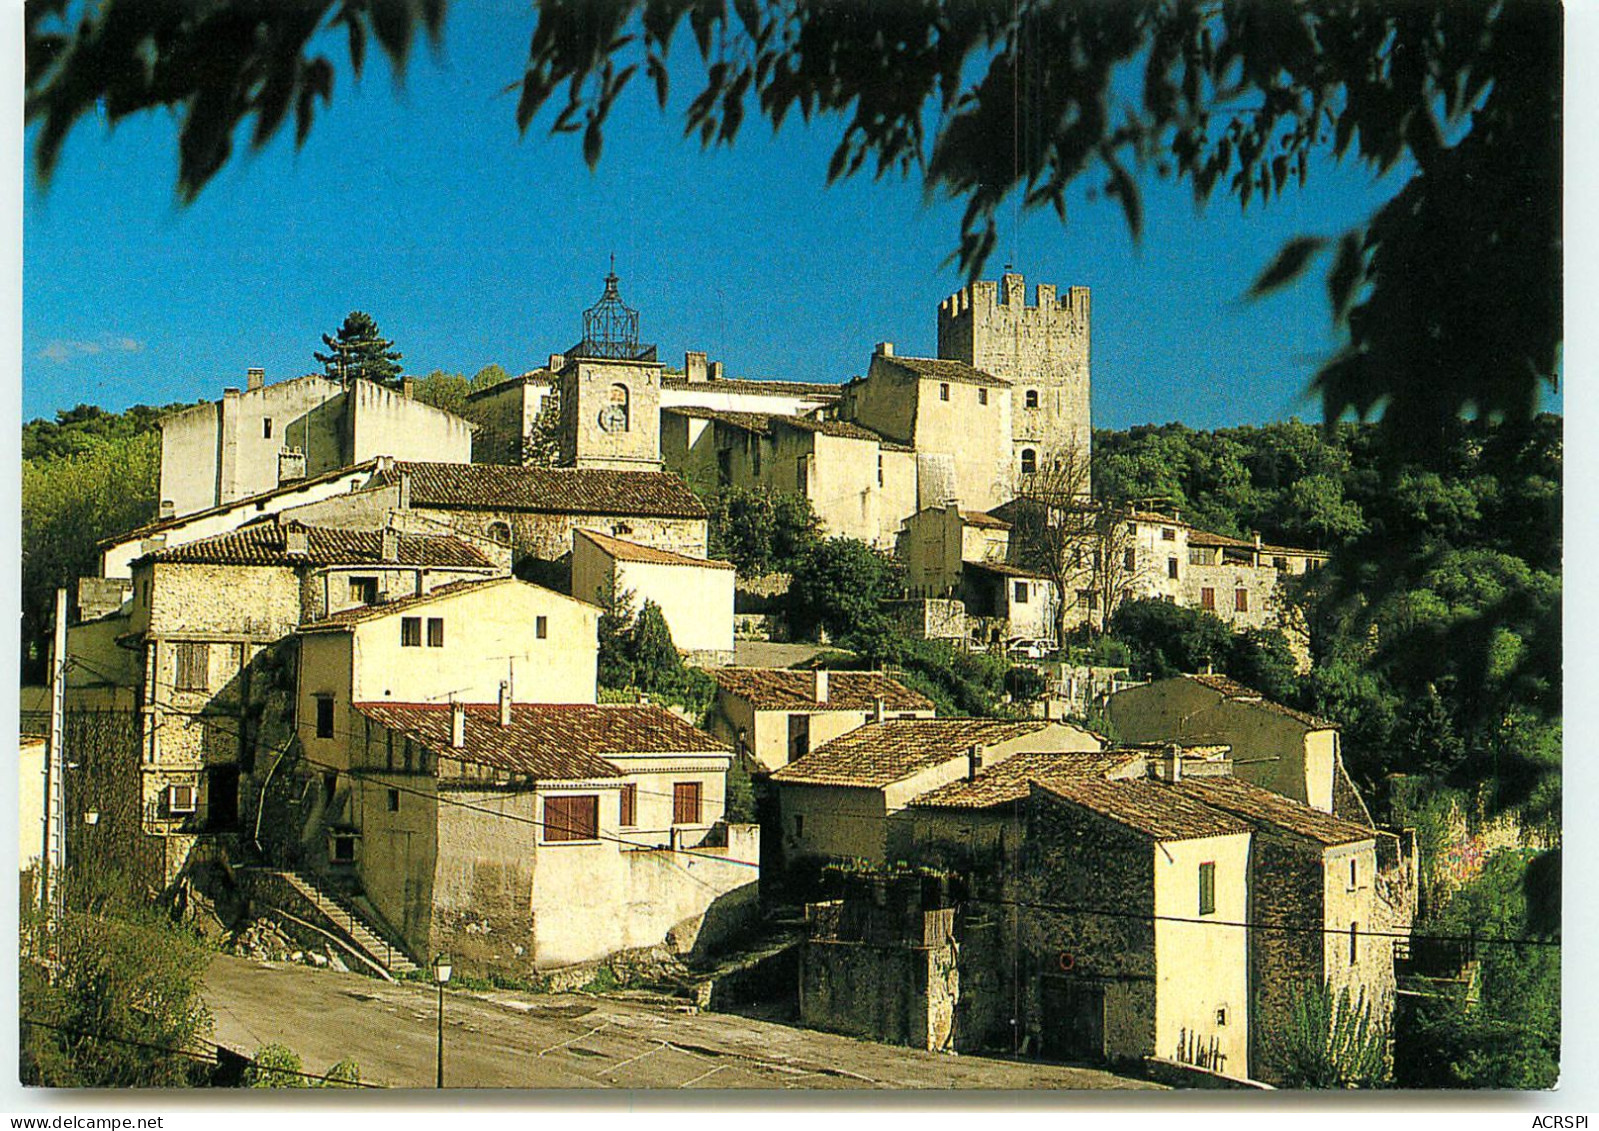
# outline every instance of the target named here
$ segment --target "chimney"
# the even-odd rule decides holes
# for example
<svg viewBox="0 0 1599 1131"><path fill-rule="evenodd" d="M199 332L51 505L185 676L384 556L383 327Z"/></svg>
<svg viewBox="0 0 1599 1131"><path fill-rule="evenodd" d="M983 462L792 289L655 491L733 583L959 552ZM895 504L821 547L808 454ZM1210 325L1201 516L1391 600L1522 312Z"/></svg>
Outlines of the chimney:
<svg viewBox="0 0 1599 1131"><path fill-rule="evenodd" d="M871 722L876 723L880 723L884 721L885 715L885 699L881 696L875 696L873 702Z"/></svg>
<svg viewBox="0 0 1599 1131"><path fill-rule="evenodd" d="M1166 747L1153 766L1155 778L1174 785L1182 780L1182 762L1183 758L1182 747L1177 744L1171 744Z"/></svg>
<svg viewBox="0 0 1599 1131"><path fill-rule="evenodd" d="M984 767L985 749L983 744L978 743L970 746L968 750L968 767L967 780L975 780Z"/></svg>
<svg viewBox="0 0 1599 1131"><path fill-rule="evenodd" d="M411 477L409 471L400 471L398 478L398 490L397 509L403 511L410 509L411 493Z"/></svg>
<svg viewBox="0 0 1599 1131"><path fill-rule="evenodd" d="M292 556L309 556L308 532L304 524L291 520L283 525L285 553Z"/></svg>
<svg viewBox="0 0 1599 1131"><path fill-rule="evenodd" d="M381 557L384 562L397 562L399 557L400 532L391 526L385 526L381 533Z"/></svg>
<svg viewBox="0 0 1599 1131"><path fill-rule="evenodd" d="M465 744L465 725L466 713L464 705L452 700L450 705L451 717L451 736L450 741L452 749L462 749Z"/></svg>
<svg viewBox="0 0 1599 1131"><path fill-rule="evenodd" d="M501 680L499 692L499 724L502 728L511 726L512 705L511 680Z"/></svg>
<svg viewBox="0 0 1599 1131"><path fill-rule="evenodd" d="M709 362L708 379L712 381L718 381L723 379L724 373L723 363L720 361Z"/></svg>
<svg viewBox="0 0 1599 1131"><path fill-rule="evenodd" d="M822 668L818 668L813 671L813 698L815 703L823 704L828 702L829 692L828 680L830 675L827 670Z"/></svg>
<svg viewBox="0 0 1599 1131"><path fill-rule="evenodd" d="M707 354L702 351L687 351L685 355L684 370L687 381L691 383L705 382L708 378L708 367Z"/></svg>
<svg viewBox="0 0 1599 1131"><path fill-rule="evenodd" d="M247 391L255 391L261 389L264 384L264 368L254 367L247 369Z"/></svg>
<svg viewBox="0 0 1599 1131"><path fill-rule="evenodd" d="M403 376L401 383L401 391L402 395L405 400L413 400L415 393L415 381L414 377L408 376Z"/></svg>
<svg viewBox="0 0 1599 1131"><path fill-rule="evenodd" d="M893 342L883 341L876 344L874 351L874 356L887 357L893 357L895 353L895 347Z"/></svg>

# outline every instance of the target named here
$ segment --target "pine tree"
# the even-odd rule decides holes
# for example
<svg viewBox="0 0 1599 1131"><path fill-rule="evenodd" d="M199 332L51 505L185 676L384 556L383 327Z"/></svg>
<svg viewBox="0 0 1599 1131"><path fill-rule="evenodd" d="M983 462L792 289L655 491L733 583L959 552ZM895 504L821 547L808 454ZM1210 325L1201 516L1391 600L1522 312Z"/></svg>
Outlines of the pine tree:
<svg viewBox="0 0 1599 1131"><path fill-rule="evenodd" d="M377 324L371 316L361 311L351 311L335 335L322 334L322 340L329 350L328 354L314 353L315 359L324 365L327 376L343 382L359 378L390 383L400 375L402 354L393 348L394 342L382 337Z"/></svg>

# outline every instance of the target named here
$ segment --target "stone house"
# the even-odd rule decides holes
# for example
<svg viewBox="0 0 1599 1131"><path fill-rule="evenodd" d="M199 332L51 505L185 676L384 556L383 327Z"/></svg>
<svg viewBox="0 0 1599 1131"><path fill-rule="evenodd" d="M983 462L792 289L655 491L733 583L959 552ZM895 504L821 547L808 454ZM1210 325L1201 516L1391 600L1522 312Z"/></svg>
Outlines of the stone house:
<svg viewBox="0 0 1599 1131"><path fill-rule="evenodd" d="M159 496L164 512L179 517L271 491L293 480L315 477L383 455L410 459L465 463L471 461L473 423L411 398L409 383L399 391L361 378L345 383L314 375L267 385L260 369L251 369L245 391L228 388L220 401L204 402L161 419L162 453Z"/></svg>
<svg viewBox="0 0 1599 1131"><path fill-rule="evenodd" d="M575 529L597 530L616 538L702 560L707 557L708 511L680 479L668 473L584 468L513 467L481 464L465 465L392 461L381 463L359 491L294 512L306 521L330 526L373 527L394 523L421 531L447 529L460 535L509 546L518 573L537 572L541 581L566 587L570 582L570 560Z"/></svg>
<svg viewBox="0 0 1599 1131"><path fill-rule="evenodd" d="M1010 523L987 513L961 509L958 503L926 508L904 520L896 542L896 554L906 565L906 589L909 597L930 599L949 598L960 593L964 566L970 563L1005 563L1010 561Z"/></svg>
<svg viewBox="0 0 1599 1131"><path fill-rule="evenodd" d="M760 770L776 770L808 755L811 750L863 725L893 719L931 719L936 714L932 701L881 672L773 669L722 667L713 672L718 691L709 726Z"/></svg>
<svg viewBox="0 0 1599 1131"><path fill-rule="evenodd" d="M1295 990L1306 984L1326 985L1336 991L1346 988L1369 1006L1377 1023L1391 1021L1395 993L1394 933L1408 931L1414 909L1392 903L1384 886L1380 888L1376 829L1348 822L1233 777L1188 779L1177 781L1175 788L1198 801L1243 819L1253 828L1250 855L1250 964L1252 996L1250 1076L1271 1084L1284 1083L1281 1043L1274 1037L1290 1027Z"/></svg>
<svg viewBox="0 0 1599 1131"><path fill-rule="evenodd" d="M768 779L774 791L780 835L769 833L786 866L805 859L854 859L880 865L890 859L892 823L887 819L920 795L1023 752L1100 751L1105 745L1102 738L1076 725L1055 722L976 719L903 719L866 724L813 747L810 753L773 772Z"/></svg>
<svg viewBox="0 0 1599 1131"><path fill-rule="evenodd" d="M962 591L971 643L982 646L1002 645L1014 640L1056 642L1056 614L1059 599L1053 582L1045 575L1023 567L1001 562L967 563L963 569Z"/></svg>
<svg viewBox="0 0 1599 1131"><path fill-rule="evenodd" d="M1027 806L1026 869L1013 890L1021 911L1014 925L1027 978L1019 996L1023 1043L1050 1059L1131 1061L1157 1057L1200 1067L1224 1076L1247 1078L1250 1052L1249 877L1250 825L1156 781L1085 779L1032 788Z"/></svg>
<svg viewBox="0 0 1599 1131"><path fill-rule="evenodd" d="M580 704L512 704L508 696L497 704L362 702L355 706L345 762L350 782L329 819L338 850L328 866L362 897L418 960L443 951L467 972L517 974L596 959L620 950L668 944L683 952L716 944L754 912L760 840L756 828L724 823L724 784L731 751L659 707Z"/></svg>
<svg viewBox="0 0 1599 1131"><path fill-rule="evenodd" d="M130 600L117 611L69 629L68 651L81 675L68 689L73 710L126 709L135 738L140 837L153 843L139 846L138 860L154 861L147 883L159 891L180 873L198 844L243 835L257 814L261 750L279 750L291 737L294 652L283 643L301 623L400 594L502 575L508 567L460 539L310 528L272 518L227 534L148 553L131 564Z"/></svg>
<svg viewBox="0 0 1599 1131"><path fill-rule="evenodd" d="M895 533L904 519L922 509L958 500L965 509L988 510L1006 499L1016 476L1009 382L961 361L895 356L892 342L879 343L866 376L845 383L837 412L839 418L915 451L915 496L895 519Z"/></svg>
<svg viewBox="0 0 1599 1131"><path fill-rule="evenodd" d="M572 593L580 599L599 603L607 593L630 594L635 612L648 600L657 603L672 633L674 644L693 664L727 663L732 659L734 643L735 568L730 562L692 557L632 542L592 530L578 529L573 536Z"/></svg>
<svg viewBox="0 0 1599 1131"><path fill-rule="evenodd" d="M1224 675L1182 675L1118 691L1107 700L1107 714L1118 735L1131 742L1208 742L1231 746L1238 778L1315 808L1370 827L1371 818L1344 768L1339 751L1339 730L1336 724L1274 702Z"/></svg>
<svg viewBox="0 0 1599 1131"><path fill-rule="evenodd" d="M100 578L110 581L131 579L131 562L151 553L228 533L249 523L354 491L366 486L382 461L374 459L323 474L289 482L272 490L177 517L166 517L96 543L100 556ZM101 602L100 612L116 607Z"/></svg>
<svg viewBox="0 0 1599 1131"><path fill-rule="evenodd" d="M881 549L892 549L903 516L915 509L917 474L916 455L908 445L887 439L857 424L831 419L729 411L686 405L664 409L661 421L663 454L668 465L705 490L734 485L806 496L830 536L855 538Z"/></svg>

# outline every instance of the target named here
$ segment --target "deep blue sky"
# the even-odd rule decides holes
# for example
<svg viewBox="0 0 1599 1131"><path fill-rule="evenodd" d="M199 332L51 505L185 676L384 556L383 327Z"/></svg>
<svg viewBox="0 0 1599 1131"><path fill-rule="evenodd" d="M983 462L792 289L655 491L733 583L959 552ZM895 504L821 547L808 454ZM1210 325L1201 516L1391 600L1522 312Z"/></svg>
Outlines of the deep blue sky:
<svg viewBox="0 0 1599 1131"><path fill-rule="evenodd" d="M790 123L779 136L752 118L734 148L708 151L680 136L686 77L664 117L641 82L619 100L597 173L586 171L575 136L548 137L548 112L519 140L506 85L519 78L532 19L518 8L452 7L440 58L419 50L399 91L380 57L357 86L343 65L331 104L298 154L288 130L262 153L237 157L189 208L174 203L174 120L151 114L109 130L88 120L72 135L52 184L25 190L24 419L87 401L111 407L215 397L259 364L273 381L317 369L310 354L351 308L369 311L404 353L408 372L473 371L494 361L517 373L577 340L582 310L597 298L613 250L627 302L641 310L641 334L677 365L685 349L705 349L734 375L834 381L862 372L876 340L894 340L900 353L934 353L937 302L963 282L947 258L957 239L960 203L924 201L919 182L858 178L827 188L824 175L839 123ZM1334 232L1365 215L1394 189L1353 163L1314 170L1310 186L1246 215L1224 194L1197 212L1186 187L1147 181L1145 239L1133 245L1118 204L1078 200L1065 227L1048 211L1009 226L985 275L995 278L1009 259L1030 279L1094 288L1093 413L1100 427L1180 420L1202 428L1320 414L1303 394L1312 371L1332 345L1320 274L1267 301L1245 304L1241 294L1285 237L1303 232Z"/></svg>

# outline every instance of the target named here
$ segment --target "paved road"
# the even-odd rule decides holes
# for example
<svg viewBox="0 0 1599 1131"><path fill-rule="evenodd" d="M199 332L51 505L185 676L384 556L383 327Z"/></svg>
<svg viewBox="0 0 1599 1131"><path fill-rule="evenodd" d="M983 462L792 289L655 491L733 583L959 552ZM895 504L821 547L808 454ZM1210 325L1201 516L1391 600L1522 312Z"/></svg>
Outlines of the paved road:
<svg viewBox="0 0 1599 1131"><path fill-rule="evenodd" d="M668 1089L673 1088L1148 1088L1154 1086L1098 1070L938 1054L888 1046L724 1014L699 1013L667 1004L583 995L475 994L451 990L445 997L446 1085L463 1087ZM354 974L216 956L206 975L206 998L215 1016L217 1042L248 1055L270 1041L293 1047L309 1071L322 1071L346 1055L358 1062L364 1080L396 1087L433 1087L436 1055L436 990L429 985L386 983Z"/></svg>

